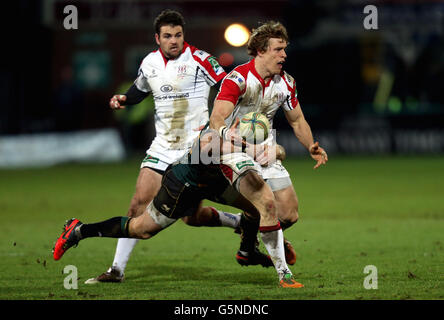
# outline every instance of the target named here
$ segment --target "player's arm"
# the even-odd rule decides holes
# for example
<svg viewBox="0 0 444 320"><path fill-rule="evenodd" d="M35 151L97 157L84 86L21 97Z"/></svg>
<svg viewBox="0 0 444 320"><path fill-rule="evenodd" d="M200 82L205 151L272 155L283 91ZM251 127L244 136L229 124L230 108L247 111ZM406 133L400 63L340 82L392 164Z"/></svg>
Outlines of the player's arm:
<svg viewBox="0 0 444 320"><path fill-rule="evenodd" d="M237 125L233 125L231 128L227 128L225 123L225 119L229 117L233 112L236 104L241 94L241 89L238 84L229 78L226 78L222 83L219 93L216 98L214 104L212 112L210 118L210 127L218 132L219 132L220 136L226 140L239 144L245 145L245 143L236 132Z"/></svg>
<svg viewBox="0 0 444 320"><path fill-rule="evenodd" d="M243 149L246 145L245 140L240 137L238 133L238 127L240 122L238 117L229 129L225 124L225 119L230 116L234 109L234 104L229 101L216 99L214 105L212 113L210 117L210 128L216 130L223 139L232 143L237 146L243 146Z"/></svg>
<svg viewBox="0 0 444 320"><path fill-rule="evenodd" d="M281 160L281 161L285 160L286 156L285 148L281 145L277 144L270 146L266 144L259 144L255 145L253 144L247 143L246 152L262 166L267 166L277 160Z"/></svg>
<svg viewBox="0 0 444 320"><path fill-rule="evenodd" d="M124 95L114 95L110 100L110 107L113 109L120 109L125 108L125 106L138 104L139 103L143 101L149 94L149 92L145 92L138 89L134 83L127 91Z"/></svg>
<svg viewBox="0 0 444 320"><path fill-rule="evenodd" d="M317 162L313 169L319 168L318 167L323 164L325 165L328 160L327 154L324 149L320 147L318 142L314 142L314 141L311 129L304 116L299 101L296 107L289 111L285 112L286 117L288 122L292 128L295 135L302 145L307 148L312 158Z"/></svg>
<svg viewBox="0 0 444 320"><path fill-rule="evenodd" d="M219 100L215 99L214 105L210 118L210 128L211 128L219 132L221 129L226 128L225 121L225 119L229 117L233 111L234 109L234 105L231 101L225 100Z"/></svg>
<svg viewBox="0 0 444 320"><path fill-rule="evenodd" d="M145 59L139 68L138 75L133 84L127 91L125 94L114 95L110 100L109 104L112 109L121 109L126 108L123 106L133 105L137 104L141 102L150 94L151 90L150 86L148 82L148 78L145 76L144 67Z"/></svg>

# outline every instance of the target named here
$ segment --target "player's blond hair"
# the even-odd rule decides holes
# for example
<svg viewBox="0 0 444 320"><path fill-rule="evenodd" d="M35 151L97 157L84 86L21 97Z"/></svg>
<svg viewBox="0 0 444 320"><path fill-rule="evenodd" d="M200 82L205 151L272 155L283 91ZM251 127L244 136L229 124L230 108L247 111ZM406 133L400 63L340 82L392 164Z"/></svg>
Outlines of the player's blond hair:
<svg viewBox="0 0 444 320"><path fill-rule="evenodd" d="M279 22L275 21L269 21L264 23L257 28L252 30L252 33L247 44L248 54L255 57L259 52L263 52L267 50L269 43L269 38L278 38L283 40L288 43L288 36L286 28Z"/></svg>

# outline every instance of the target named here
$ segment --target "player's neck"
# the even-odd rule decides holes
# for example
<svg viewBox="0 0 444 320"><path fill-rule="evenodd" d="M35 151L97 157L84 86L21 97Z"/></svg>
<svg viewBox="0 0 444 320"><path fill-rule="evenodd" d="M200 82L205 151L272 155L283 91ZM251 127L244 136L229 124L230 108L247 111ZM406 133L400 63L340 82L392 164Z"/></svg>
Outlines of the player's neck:
<svg viewBox="0 0 444 320"><path fill-rule="evenodd" d="M254 65L256 70L259 75L264 81L266 84L273 76L273 74L269 72L265 66L260 59L255 58L255 62Z"/></svg>

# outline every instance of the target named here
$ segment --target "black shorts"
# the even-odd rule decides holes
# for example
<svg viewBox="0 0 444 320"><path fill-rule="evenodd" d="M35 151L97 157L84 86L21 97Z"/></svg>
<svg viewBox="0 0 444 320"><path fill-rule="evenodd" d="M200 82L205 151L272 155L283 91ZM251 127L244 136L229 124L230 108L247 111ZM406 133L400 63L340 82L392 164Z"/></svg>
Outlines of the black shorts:
<svg viewBox="0 0 444 320"><path fill-rule="evenodd" d="M213 179L210 184L195 186L188 183L184 183L177 178L170 166L165 172L162 178L162 183L158 193L153 200L153 204L157 210L166 216L173 219L178 219L187 216L193 215L197 210L202 200L206 199L220 203L225 203L221 196L230 185L226 179L221 174L221 179Z"/></svg>
<svg viewBox="0 0 444 320"><path fill-rule="evenodd" d="M178 219L182 217L191 215L198 210L197 209L202 199L196 189L183 183L176 178L172 170L167 169L163 175L161 187L158 193L154 198L153 203L157 210L166 216L173 219Z"/></svg>

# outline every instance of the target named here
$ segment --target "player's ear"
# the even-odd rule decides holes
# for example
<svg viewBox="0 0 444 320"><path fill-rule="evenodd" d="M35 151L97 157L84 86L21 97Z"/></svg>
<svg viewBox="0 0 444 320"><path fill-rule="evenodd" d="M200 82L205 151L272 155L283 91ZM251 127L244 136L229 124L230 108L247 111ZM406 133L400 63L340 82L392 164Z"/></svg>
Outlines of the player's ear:
<svg viewBox="0 0 444 320"><path fill-rule="evenodd" d="M264 50L262 50L258 49L257 51L257 55L258 57L262 57L266 52L268 48L268 47Z"/></svg>
<svg viewBox="0 0 444 320"><path fill-rule="evenodd" d="M268 41L265 47L266 48L261 48L257 49L257 56L262 56L269 50L271 46L270 45L270 39L268 39Z"/></svg>
<svg viewBox="0 0 444 320"><path fill-rule="evenodd" d="M157 45L160 45L160 41L159 34L157 33L155 33L155 38Z"/></svg>

